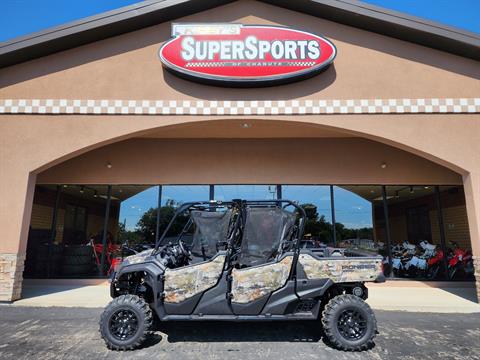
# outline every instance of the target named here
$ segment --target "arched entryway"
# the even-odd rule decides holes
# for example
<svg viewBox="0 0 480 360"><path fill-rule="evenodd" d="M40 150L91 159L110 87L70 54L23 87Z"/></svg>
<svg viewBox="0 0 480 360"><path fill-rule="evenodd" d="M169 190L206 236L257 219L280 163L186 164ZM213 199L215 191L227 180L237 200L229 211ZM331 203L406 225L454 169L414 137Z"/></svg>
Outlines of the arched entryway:
<svg viewBox="0 0 480 360"><path fill-rule="evenodd" d="M92 259L91 266L72 266L69 247L104 242L119 245L124 241L152 243L156 236L158 216L169 213L169 208L182 201L215 199L225 200L257 194L260 198L284 196L310 207L312 214L306 236L312 241L324 242L331 246L354 247L368 254L379 253L392 265L391 248L408 241L418 246L424 240L444 251L455 242L462 248L471 250L465 200L461 176L452 170L406 151L360 136L353 132L310 124L267 120L230 120L189 123L144 131L129 138L96 148L51 167L38 174L30 226L29 254L44 254L33 243L53 246L55 263L47 265L41 255L39 260L27 255L26 275L34 277L73 277L96 276L109 270L100 268L98 254ZM113 255L106 250L104 264ZM162 217L159 230L166 224ZM160 204L162 211L156 211Z"/></svg>
<svg viewBox="0 0 480 360"><path fill-rule="evenodd" d="M20 248L19 256L25 253L36 185L67 185L80 191L81 186L103 185L108 191L108 185L238 184L351 186L384 185L395 194L403 189L388 186L440 186L458 187L466 183L467 202L473 251L475 251L475 213L472 177L463 172L461 161L456 166L451 162L456 156L443 157L441 152L426 154L430 144L421 142L411 130L408 138L399 125L397 133L391 129L397 125L391 118L382 115L362 119L340 116L296 117L296 121L274 118L260 120L248 118L230 120L180 117L120 117L115 119L99 116L93 124L90 118L79 117L67 127L60 117L53 121L41 118L36 123L29 123L28 132L52 132L44 137L35 136L35 147L46 151L33 152L13 144L8 149L22 155L26 150L24 166L30 167L29 177L23 172L13 173L9 180L25 183L26 193L18 194L13 192L6 197L6 204L11 204L9 232L18 229L18 233L11 235L11 249ZM80 136L74 140L53 142L47 139L70 131L78 131ZM17 288L21 281L22 266L18 265L18 278L15 282ZM407 115L401 124L406 128L410 121ZM435 122L447 126L440 117L436 117ZM17 213L23 220L17 225ZM22 202L26 205L15 211ZM81 129L93 128L87 133ZM456 192L463 195L462 188Z"/></svg>

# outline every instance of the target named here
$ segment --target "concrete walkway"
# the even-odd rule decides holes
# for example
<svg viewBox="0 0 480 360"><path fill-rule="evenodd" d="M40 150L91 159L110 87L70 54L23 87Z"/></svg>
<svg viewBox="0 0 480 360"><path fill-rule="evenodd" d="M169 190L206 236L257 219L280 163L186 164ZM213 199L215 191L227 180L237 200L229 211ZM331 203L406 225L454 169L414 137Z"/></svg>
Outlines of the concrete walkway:
<svg viewBox="0 0 480 360"><path fill-rule="evenodd" d="M373 309L415 312L461 313L480 313L480 305L476 301L475 289L473 283L441 283L409 281L390 281L383 284L369 284L369 297L368 302ZM109 285L107 281L101 280L26 280L24 286L22 299L15 302L10 306L29 306L48 307L52 306L69 307L85 307L89 308L104 307L111 299L109 295Z"/></svg>
<svg viewBox="0 0 480 360"><path fill-rule="evenodd" d="M386 310L417 312L456 313L480 313L480 305L477 301L476 290L473 284L465 283L440 283L409 281L390 281L383 284L369 284L369 297L367 301L373 309Z"/></svg>

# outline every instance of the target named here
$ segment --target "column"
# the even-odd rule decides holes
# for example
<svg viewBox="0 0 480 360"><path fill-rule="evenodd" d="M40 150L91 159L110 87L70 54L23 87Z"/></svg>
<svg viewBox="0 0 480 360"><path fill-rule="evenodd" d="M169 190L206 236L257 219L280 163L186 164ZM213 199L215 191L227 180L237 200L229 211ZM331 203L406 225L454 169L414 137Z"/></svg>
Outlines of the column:
<svg viewBox="0 0 480 360"><path fill-rule="evenodd" d="M464 186L466 201L467 213L469 225L474 261L476 283L477 295L477 301L480 301L480 171L478 172L473 172L463 177Z"/></svg>
<svg viewBox="0 0 480 360"><path fill-rule="evenodd" d="M36 177L20 170L10 168L8 172L2 165L0 180L0 219L0 229L2 229L2 238L0 242L0 301L13 301L21 298L24 264L25 260L27 240L31 214Z"/></svg>

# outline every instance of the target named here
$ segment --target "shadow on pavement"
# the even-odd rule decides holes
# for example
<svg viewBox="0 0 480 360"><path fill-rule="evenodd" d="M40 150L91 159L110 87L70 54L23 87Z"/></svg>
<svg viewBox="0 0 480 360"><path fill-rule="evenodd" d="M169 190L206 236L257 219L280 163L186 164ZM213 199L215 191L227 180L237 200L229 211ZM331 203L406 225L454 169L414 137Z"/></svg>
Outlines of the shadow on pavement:
<svg viewBox="0 0 480 360"><path fill-rule="evenodd" d="M157 325L157 329L167 335L169 343L184 342L288 342L317 343L321 342L326 346L331 347L328 341L325 337L319 321L297 321L293 322L283 321L257 322L227 322L209 321L199 322L175 322L161 323ZM374 349L375 344L372 344L368 350Z"/></svg>
<svg viewBox="0 0 480 360"><path fill-rule="evenodd" d="M273 342L319 342L322 338L323 334L318 322L285 322L281 321L261 322L229 322L207 321L205 322L179 322L163 323L158 325L158 329L168 335L168 342L183 342L187 341L204 342L262 342L266 341Z"/></svg>
<svg viewBox="0 0 480 360"><path fill-rule="evenodd" d="M421 282L433 288L437 288L441 290L452 294L474 303L478 303L480 299L477 298L476 286L474 281L467 281L451 282L453 281L447 282L448 281L442 282L433 282L425 281Z"/></svg>
<svg viewBox="0 0 480 360"><path fill-rule="evenodd" d="M69 291L85 287L85 285L58 285L40 286L36 285L34 286L24 286L22 290L22 299L27 299L36 297Z"/></svg>
<svg viewBox="0 0 480 360"><path fill-rule="evenodd" d="M156 345L160 343L162 339L162 336L157 334L151 334L151 335L147 337L146 341L142 344L141 349L145 349Z"/></svg>
<svg viewBox="0 0 480 360"><path fill-rule="evenodd" d="M479 301L475 288L441 288L441 291L442 290L457 296L470 301L474 303L478 303Z"/></svg>

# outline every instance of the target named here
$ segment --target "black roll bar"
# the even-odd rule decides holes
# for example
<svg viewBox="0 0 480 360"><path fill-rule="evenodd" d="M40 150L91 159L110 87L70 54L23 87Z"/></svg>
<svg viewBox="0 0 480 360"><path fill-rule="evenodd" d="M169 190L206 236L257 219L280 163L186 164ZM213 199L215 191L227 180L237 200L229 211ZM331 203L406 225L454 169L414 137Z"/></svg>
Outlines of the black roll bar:
<svg viewBox="0 0 480 360"><path fill-rule="evenodd" d="M261 200L244 200L236 199L231 201L204 201L188 202L180 205L161 236L157 241L155 245L155 252L159 248L175 220L179 215L189 209L200 208L205 207L205 209L214 209L217 207L226 207L230 206L234 207L237 206L241 210L250 205L265 205L280 206L284 204L283 209L289 206L293 206L297 210L300 215L296 248L299 248L301 239L303 236L305 226L306 214L304 209L297 204L290 200L283 199Z"/></svg>

